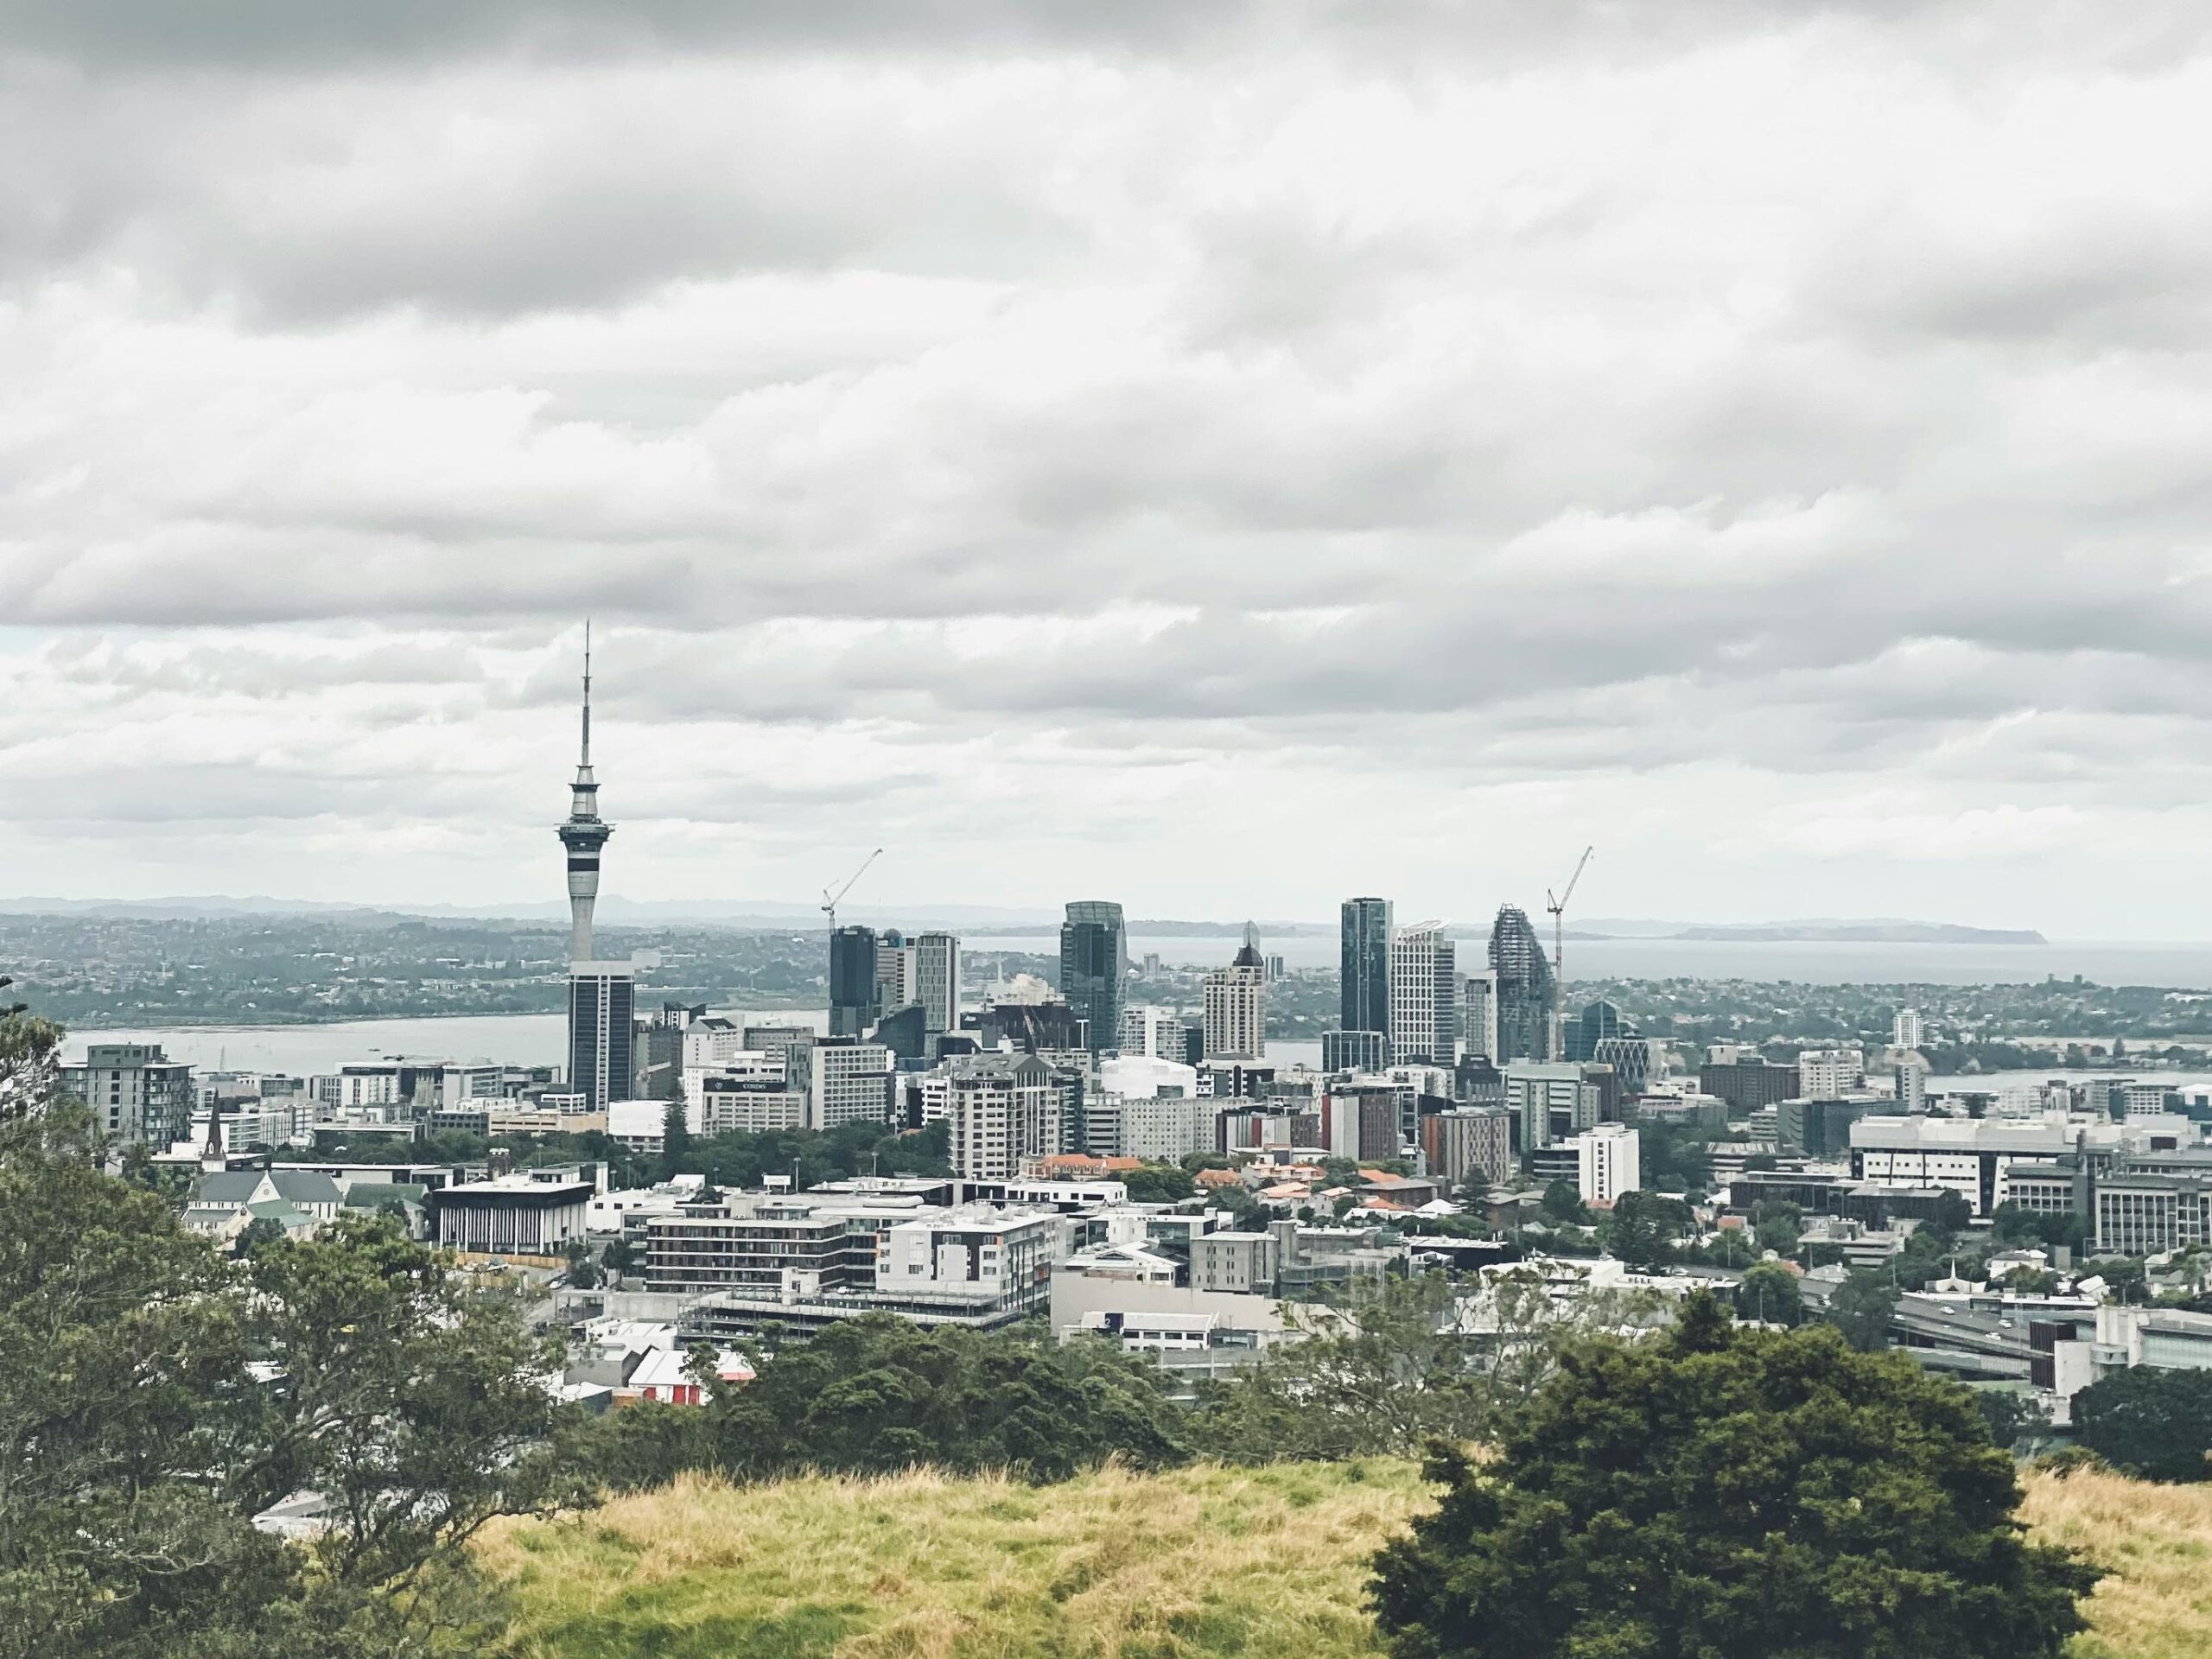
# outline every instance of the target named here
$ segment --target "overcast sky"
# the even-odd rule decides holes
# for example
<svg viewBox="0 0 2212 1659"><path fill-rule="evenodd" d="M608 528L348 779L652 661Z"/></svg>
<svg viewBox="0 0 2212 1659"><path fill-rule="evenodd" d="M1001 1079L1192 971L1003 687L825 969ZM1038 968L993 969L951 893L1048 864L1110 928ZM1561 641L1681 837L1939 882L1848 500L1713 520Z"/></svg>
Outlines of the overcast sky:
<svg viewBox="0 0 2212 1659"><path fill-rule="evenodd" d="M2212 938L2212 8L2199 4L1527 3L628 0L626 4L0 0L0 893L504 903L556 898L582 617L594 616L609 893L803 900L881 842L871 902L1038 904L1116 896L1136 914L1316 917L1351 891L1465 919L1541 899L1594 841L1586 913L1712 919L1911 915L2101 938Z"/></svg>

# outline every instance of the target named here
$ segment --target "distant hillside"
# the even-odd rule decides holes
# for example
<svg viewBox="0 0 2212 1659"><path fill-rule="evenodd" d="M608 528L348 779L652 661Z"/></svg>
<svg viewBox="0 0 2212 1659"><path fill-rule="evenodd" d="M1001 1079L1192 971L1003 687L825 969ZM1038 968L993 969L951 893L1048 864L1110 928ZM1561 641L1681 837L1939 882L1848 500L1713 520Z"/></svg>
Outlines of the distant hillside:
<svg viewBox="0 0 2212 1659"><path fill-rule="evenodd" d="M1203 1466L1153 1477L1109 1471L1047 1488L921 1473L877 1482L813 1478L741 1490L690 1479L566 1523L512 1525L484 1542L486 1564L516 1583L522 1607L509 1651L532 1659L892 1659L893 1656L1209 1659L1344 1659L1381 1652L1363 1601L1370 1555L1428 1500L1411 1465L1377 1459L1240 1471ZM2212 1603L2203 1597L2202 1562L2212 1551L2212 1488L2153 1486L2088 1473L2030 1477L2027 1516L2036 1530L2088 1550L2113 1572L2089 1605L2095 1634L2076 1645L2075 1659L2200 1659L2212 1649Z"/></svg>

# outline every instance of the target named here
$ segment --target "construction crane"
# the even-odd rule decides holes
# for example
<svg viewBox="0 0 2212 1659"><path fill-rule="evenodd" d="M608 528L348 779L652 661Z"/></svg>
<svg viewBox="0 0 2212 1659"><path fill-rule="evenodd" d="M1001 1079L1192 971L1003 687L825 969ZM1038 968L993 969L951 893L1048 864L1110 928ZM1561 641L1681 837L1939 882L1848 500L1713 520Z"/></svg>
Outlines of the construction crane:
<svg viewBox="0 0 2212 1659"><path fill-rule="evenodd" d="M872 851L849 879L833 893L826 886L823 891L823 901L820 907L828 918L829 930L834 935L836 930L836 906L880 854L883 850L880 847Z"/></svg>
<svg viewBox="0 0 2212 1659"><path fill-rule="evenodd" d="M1555 1061L1564 1058L1563 1029L1564 975L1563 965L1563 917L1567 907L1593 853L1594 847L1586 846L1563 893L1555 895L1547 888L1547 908L1554 922L1554 978L1550 1058Z"/></svg>

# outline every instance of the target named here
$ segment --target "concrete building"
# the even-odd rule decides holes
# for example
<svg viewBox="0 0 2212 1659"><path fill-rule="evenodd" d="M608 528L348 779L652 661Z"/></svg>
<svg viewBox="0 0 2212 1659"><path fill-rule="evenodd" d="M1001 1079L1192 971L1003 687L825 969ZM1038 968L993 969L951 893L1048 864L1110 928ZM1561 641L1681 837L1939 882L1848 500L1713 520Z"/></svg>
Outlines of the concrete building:
<svg viewBox="0 0 2212 1659"><path fill-rule="evenodd" d="M680 1093L689 1109L689 1122L694 1134L704 1132L701 1113L709 1080L718 1080L723 1087L740 1081L769 1084L780 1088L790 1084L786 1054L770 1051L725 1048L714 1060L683 1067Z"/></svg>
<svg viewBox="0 0 2212 1659"><path fill-rule="evenodd" d="M692 1128L695 1134L709 1136L734 1134L757 1134L801 1129L807 1126L812 1092L791 1088L779 1077L716 1075L703 1079ZM835 1049L819 1051L826 1055L839 1052ZM841 1086L825 1079L825 1088ZM687 1117L693 1116L687 1103Z"/></svg>
<svg viewBox="0 0 2212 1659"><path fill-rule="evenodd" d="M1853 1047L1805 1051L1799 1055L1797 1096L1812 1099L1840 1099L1864 1089L1866 1079L1864 1052Z"/></svg>
<svg viewBox="0 0 2212 1659"><path fill-rule="evenodd" d="M1922 1016L1916 1009L1905 1008L1898 1011L1893 1019L1892 1046L1901 1051L1917 1051L1922 1047L1924 1030Z"/></svg>
<svg viewBox="0 0 2212 1659"><path fill-rule="evenodd" d="M807 1049L810 1071L806 1128L819 1131L856 1122L890 1123L893 1120L894 1067L890 1050L878 1043L832 1039Z"/></svg>
<svg viewBox="0 0 2212 1659"><path fill-rule="evenodd" d="M1571 1062L1516 1061L1503 1069L1505 1106L1517 1127L1518 1149L1525 1154L1599 1122L1602 1108L1599 1090L1586 1080L1585 1066Z"/></svg>
<svg viewBox="0 0 2212 1659"><path fill-rule="evenodd" d="M1420 1121L1421 1141L1428 1172L1455 1187L1478 1185L1486 1188L1508 1180L1516 1166L1512 1149L1512 1116L1503 1108L1455 1109L1423 1115Z"/></svg>
<svg viewBox="0 0 2212 1659"><path fill-rule="evenodd" d="M162 1046L138 1044L91 1044L83 1065L61 1067L60 1080L62 1091L84 1102L111 1141L144 1144L162 1152L188 1134L197 1096L190 1065L168 1060Z"/></svg>
<svg viewBox="0 0 2212 1659"><path fill-rule="evenodd" d="M1462 1055L1495 1062L1499 1051L1499 1018L1498 976L1495 969L1484 969L1467 973L1461 978L1459 1031Z"/></svg>
<svg viewBox="0 0 2212 1659"><path fill-rule="evenodd" d="M950 1158L957 1174L969 1179L1005 1180L1017 1176L1027 1160L1061 1152L1051 1069L1033 1055L995 1055L953 1062L947 1092Z"/></svg>
<svg viewBox="0 0 2212 1659"><path fill-rule="evenodd" d="M1738 1052L1734 1058L1709 1062L1700 1068L1700 1091L1719 1097L1739 1116L1803 1095L1798 1067L1770 1063ZM1735 1051L1734 1045L1718 1045L1717 1049Z"/></svg>
<svg viewBox="0 0 2212 1659"><path fill-rule="evenodd" d="M1123 1059L1148 1058L1178 1061L1181 1060L1182 1020L1174 1009L1148 1004L1128 1006L1123 1009L1117 1046Z"/></svg>
<svg viewBox="0 0 2212 1659"><path fill-rule="evenodd" d="M961 948L958 938L947 931L924 931L912 942L912 999L924 1008L925 1031L933 1037L960 1029Z"/></svg>
<svg viewBox="0 0 2212 1659"><path fill-rule="evenodd" d="M1456 1062L1459 1009L1455 945L1445 934L1443 923L1432 920L1397 930L1392 937L1390 953L1390 1048L1394 1061L1429 1061L1448 1065Z"/></svg>
<svg viewBox="0 0 2212 1659"><path fill-rule="evenodd" d="M1265 1043L1265 995L1267 976L1249 925L1246 939L1230 967L1206 975L1203 985L1205 1058L1256 1058L1263 1056Z"/></svg>
<svg viewBox="0 0 2212 1659"><path fill-rule="evenodd" d="M1576 1155L1576 1179L1579 1195L1585 1204L1611 1205L1624 1193L1640 1188L1640 1138L1637 1131L1618 1123L1604 1123L1582 1132L1570 1141Z"/></svg>
<svg viewBox="0 0 2212 1659"><path fill-rule="evenodd" d="M588 1231L588 1206L595 1189L589 1181L542 1179L531 1173L432 1190L426 1197L434 1244L462 1253L546 1258L563 1256L570 1241L584 1239Z"/></svg>

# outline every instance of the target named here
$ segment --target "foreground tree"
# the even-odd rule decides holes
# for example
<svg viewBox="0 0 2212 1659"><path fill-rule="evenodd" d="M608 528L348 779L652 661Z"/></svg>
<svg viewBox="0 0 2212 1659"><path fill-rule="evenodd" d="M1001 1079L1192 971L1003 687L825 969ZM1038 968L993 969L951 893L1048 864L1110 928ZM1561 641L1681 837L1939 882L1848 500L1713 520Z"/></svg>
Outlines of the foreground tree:
<svg viewBox="0 0 2212 1659"><path fill-rule="evenodd" d="M1381 1623L1400 1659L2055 1659L2083 1623L2075 1605L2098 1575L2064 1550L2028 1543L2013 1516L2021 1495L2010 1459L1989 1442L1970 1396L1895 1357L1855 1354L1832 1329L1738 1332L1719 1301L1698 1295L1671 1336L1639 1344L1593 1341L1568 1354L1560 1374L1498 1436L1495 1459L1479 1463L1455 1451L1431 1464L1445 1491L1440 1507L1379 1555L1374 1592Z"/></svg>
<svg viewBox="0 0 2212 1659"><path fill-rule="evenodd" d="M707 1470L736 1480L767 1479L804 1469L880 1475L925 1465L959 1471L1005 1471L1034 1481L1058 1481L1113 1459L1141 1470L1178 1465L1191 1457L1185 1414L1167 1398L1163 1374L1101 1342L1055 1345L1022 1333L919 1327L885 1314L838 1323L804 1344L782 1345L751 1382L732 1389L709 1385L708 1408L640 1406L600 1423L591 1433L593 1468L616 1488L658 1484L686 1470Z"/></svg>
<svg viewBox="0 0 2212 1659"><path fill-rule="evenodd" d="M2212 1371L2136 1367L2113 1373L2075 1395L2072 1409L2082 1445L2114 1465L2152 1479L2198 1482L2212 1475Z"/></svg>
<svg viewBox="0 0 2212 1659"><path fill-rule="evenodd" d="M1854 1350L1860 1352L1881 1352L1888 1347L1893 1315L1899 1301L1899 1292L1885 1273L1872 1268L1853 1269L1842 1285L1836 1287L1830 1298L1826 1316Z"/></svg>
<svg viewBox="0 0 2212 1659"><path fill-rule="evenodd" d="M157 1192L101 1172L102 1143L89 1115L39 1081L54 1039L16 1014L0 1020L0 1055L24 1090L0 1133L0 1659L229 1659L283 1652L289 1659L395 1659L482 1651L498 1617L470 1567L466 1542L493 1515L543 1510L587 1497L561 1452L556 1414L538 1378L549 1357L500 1299L475 1296L442 1258L409 1242L389 1217L349 1217L315 1240L265 1239L247 1260L232 1261L182 1227ZM302 1544L257 1529L253 1517L304 1489L324 1495L328 1529Z"/></svg>

